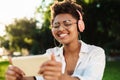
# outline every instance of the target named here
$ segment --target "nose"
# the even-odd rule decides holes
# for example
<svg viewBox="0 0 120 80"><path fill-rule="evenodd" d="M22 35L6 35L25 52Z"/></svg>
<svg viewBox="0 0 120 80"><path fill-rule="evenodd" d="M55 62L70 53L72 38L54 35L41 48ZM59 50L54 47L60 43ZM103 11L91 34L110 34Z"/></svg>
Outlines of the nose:
<svg viewBox="0 0 120 80"><path fill-rule="evenodd" d="M61 24L59 28L59 30L62 30L60 31L65 30L64 24Z"/></svg>

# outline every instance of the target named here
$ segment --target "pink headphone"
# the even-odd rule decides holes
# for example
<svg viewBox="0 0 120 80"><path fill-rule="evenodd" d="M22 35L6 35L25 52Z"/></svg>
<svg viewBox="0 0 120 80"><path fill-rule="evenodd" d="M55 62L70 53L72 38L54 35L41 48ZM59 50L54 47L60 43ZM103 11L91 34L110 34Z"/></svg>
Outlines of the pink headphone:
<svg viewBox="0 0 120 80"><path fill-rule="evenodd" d="M75 10L78 12L79 16L78 24L78 28L80 32L83 32L85 28L85 24L84 24L82 16L79 10Z"/></svg>

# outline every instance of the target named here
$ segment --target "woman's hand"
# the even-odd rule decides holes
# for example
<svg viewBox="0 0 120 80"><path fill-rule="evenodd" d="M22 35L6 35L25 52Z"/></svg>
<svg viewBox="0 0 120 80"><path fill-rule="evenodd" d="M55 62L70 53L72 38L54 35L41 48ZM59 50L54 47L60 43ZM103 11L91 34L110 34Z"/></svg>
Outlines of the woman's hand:
<svg viewBox="0 0 120 80"><path fill-rule="evenodd" d="M9 65L5 75L6 80L22 80L23 76L25 75L22 70L21 70L15 66L11 65Z"/></svg>
<svg viewBox="0 0 120 80"><path fill-rule="evenodd" d="M57 61L56 60L54 55L52 53L51 58L52 59L44 63L43 64L40 68L39 74L42 74L45 80L59 80L59 79L62 74L62 63Z"/></svg>
<svg viewBox="0 0 120 80"><path fill-rule="evenodd" d="M17 67L12 65L9 65L5 75L6 80L22 80L24 75L25 75L25 73ZM12 64L12 60L13 59L9 58L9 63Z"/></svg>

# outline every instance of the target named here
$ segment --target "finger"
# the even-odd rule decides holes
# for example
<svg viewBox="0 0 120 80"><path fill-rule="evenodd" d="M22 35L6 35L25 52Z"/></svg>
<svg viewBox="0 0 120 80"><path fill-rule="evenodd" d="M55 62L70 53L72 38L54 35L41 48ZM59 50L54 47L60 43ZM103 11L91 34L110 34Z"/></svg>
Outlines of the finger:
<svg viewBox="0 0 120 80"><path fill-rule="evenodd" d="M39 69L38 74L42 74L43 72L43 68L50 62L48 61L52 61L50 60L45 62L40 66L40 71Z"/></svg>
<svg viewBox="0 0 120 80"><path fill-rule="evenodd" d="M15 76L5 75L6 80L17 80Z"/></svg>
<svg viewBox="0 0 120 80"><path fill-rule="evenodd" d="M42 67L38 73L41 74L43 74L43 72L48 72L46 71L55 72L60 72L61 74L62 68L59 66L45 66L43 67Z"/></svg>
<svg viewBox="0 0 120 80"><path fill-rule="evenodd" d="M47 65L51 66L55 66L57 62L56 62L54 54L52 55L51 56L51 60L49 60L43 63L40 67L41 68L45 66L49 66Z"/></svg>
<svg viewBox="0 0 120 80"><path fill-rule="evenodd" d="M23 78L23 76L19 74L15 73L17 72L11 71L10 70L6 72L6 77L7 79L12 80L19 80ZM10 78L11 79L9 79L9 78Z"/></svg>
<svg viewBox="0 0 120 80"><path fill-rule="evenodd" d="M63 73L59 72L47 71L46 70L43 74L47 76L51 76L58 77L62 75L62 74Z"/></svg>
<svg viewBox="0 0 120 80"><path fill-rule="evenodd" d="M16 76L17 80L22 80L23 76L18 74L16 74Z"/></svg>
<svg viewBox="0 0 120 80"><path fill-rule="evenodd" d="M62 63L60 62L55 61L51 60L50 60L46 62L39 68L45 68L43 67L47 66L50 67L48 66L58 67L62 67Z"/></svg>
<svg viewBox="0 0 120 80"><path fill-rule="evenodd" d="M56 60L54 54L52 52L51 56L51 60L57 61Z"/></svg>
<svg viewBox="0 0 120 80"><path fill-rule="evenodd" d="M15 66L11 65L10 66L9 64L8 69L16 73L17 74L22 75L22 76L26 74L22 71L22 70Z"/></svg>
<svg viewBox="0 0 120 80"><path fill-rule="evenodd" d="M52 60L50 60L46 62L41 66L39 71L38 74L43 74L43 72L48 71L52 71L57 72L57 71L61 72L62 70L62 63Z"/></svg>
<svg viewBox="0 0 120 80"><path fill-rule="evenodd" d="M9 70L5 73L7 74L5 75L14 76L15 78L16 74L14 71Z"/></svg>
<svg viewBox="0 0 120 80"><path fill-rule="evenodd" d="M49 76L45 75L43 76L45 80L58 80L58 77L53 76Z"/></svg>
<svg viewBox="0 0 120 80"><path fill-rule="evenodd" d="M12 57L8 57L9 63L12 64Z"/></svg>
<svg viewBox="0 0 120 80"><path fill-rule="evenodd" d="M52 76L47 76L45 75L43 76L45 80L54 80Z"/></svg>

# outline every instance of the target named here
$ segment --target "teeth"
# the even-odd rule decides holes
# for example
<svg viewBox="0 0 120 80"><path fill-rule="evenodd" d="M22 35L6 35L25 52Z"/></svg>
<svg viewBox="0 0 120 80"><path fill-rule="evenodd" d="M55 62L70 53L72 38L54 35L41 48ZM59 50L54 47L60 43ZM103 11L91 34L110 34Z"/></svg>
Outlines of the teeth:
<svg viewBox="0 0 120 80"><path fill-rule="evenodd" d="M64 37L68 34L60 34L60 37Z"/></svg>

